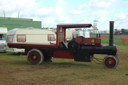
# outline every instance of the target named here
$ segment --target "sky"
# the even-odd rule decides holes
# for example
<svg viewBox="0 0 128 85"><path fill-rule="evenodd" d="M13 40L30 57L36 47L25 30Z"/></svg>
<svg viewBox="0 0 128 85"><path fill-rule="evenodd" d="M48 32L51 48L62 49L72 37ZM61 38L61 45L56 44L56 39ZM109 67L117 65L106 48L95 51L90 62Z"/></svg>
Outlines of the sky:
<svg viewBox="0 0 128 85"><path fill-rule="evenodd" d="M6 17L18 17L18 13L20 18L31 18L36 21L42 21L42 27L56 27L57 24L64 23L72 23L74 24L83 23L81 24L85 23L85 24L89 23L93 24L94 22L97 23L97 26L99 30L109 30L109 21L115 21L115 29L117 29L128 28L128 0L0 0L0 17L4 17L4 12Z"/></svg>

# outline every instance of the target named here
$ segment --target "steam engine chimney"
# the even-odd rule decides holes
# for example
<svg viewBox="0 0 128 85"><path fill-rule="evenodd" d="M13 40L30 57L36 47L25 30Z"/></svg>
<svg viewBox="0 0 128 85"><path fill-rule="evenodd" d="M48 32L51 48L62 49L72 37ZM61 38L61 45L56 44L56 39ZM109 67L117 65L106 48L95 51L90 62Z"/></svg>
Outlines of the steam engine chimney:
<svg viewBox="0 0 128 85"><path fill-rule="evenodd" d="M114 25L114 21L110 21L110 30L109 34L110 32L109 39L109 46L113 46L113 35Z"/></svg>

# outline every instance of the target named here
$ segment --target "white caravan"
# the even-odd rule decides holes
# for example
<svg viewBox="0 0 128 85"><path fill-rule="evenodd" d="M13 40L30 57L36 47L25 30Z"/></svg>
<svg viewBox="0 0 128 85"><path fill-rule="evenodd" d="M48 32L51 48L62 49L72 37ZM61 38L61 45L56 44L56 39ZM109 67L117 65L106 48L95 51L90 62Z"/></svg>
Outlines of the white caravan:
<svg viewBox="0 0 128 85"><path fill-rule="evenodd" d="M5 40L7 32L7 28L3 27L0 27L0 52L6 52L7 47L6 38Z"/></svg>
<svg viewBox="0 0 128 85"><path fill-rule="evenodd" d="M49 30L39 29L35 28L37 29L33 28L25 28L23 29L19 28L15 28L15 29L8 31L7 36L7 42L10 43L8 42L14 43L18 43L27 44L25 43L30 44L46 44L44 45L56 44L56 40L55 37L56 39L56 34L53 32ZM24 52L25 50L24 49L10 48L9 52L10 51L17 52Z"/></svg>

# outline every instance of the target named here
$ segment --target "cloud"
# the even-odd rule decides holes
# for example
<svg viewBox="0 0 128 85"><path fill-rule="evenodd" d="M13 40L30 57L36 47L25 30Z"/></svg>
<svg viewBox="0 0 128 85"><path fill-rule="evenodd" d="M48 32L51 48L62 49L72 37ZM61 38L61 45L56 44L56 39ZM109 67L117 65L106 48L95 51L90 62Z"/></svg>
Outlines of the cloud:
<svg viewBox="0 0 128 85"><path fill-rule="evenodd" d="M100 16L109 14L108 13L108 11L104 10L99 10L91 13L93 14L91 15L99 15Z"/></svg>
<svg viewBox="0 0 128 85"><path fill-rule="evenodd" d="M16 0L0 0L0 16L4 16L3 11L5 11L6 17L18 17L18 12L21 18L33 18L31 19L42 21L43 28L44 27L54 27L59 23L72 23L70 22L77 23L93 23L93 20L97 20L99 21L98 24L99 28L106 29L108 29L107 25L104 23L108 23L109 20L114 20L120 24L115 25L120 28L128 26L128 24L125 22L128 22L128 13L126 13L126 10L121 10L121 12L114 11L116 7L116 11L119 7L116 5L124 6L124 2L126 4L125 2L118 0L89 0L84 2L86 3L78 4L74 2L75 5L73 5L70 7L71 4L68 4L68 2L71 3L67 0L55 0L57 1L51 4L53 5L46 5L46 2L50 2L50 0L49 1L39 0L20 0L22 1ZM77 8L76 5L79 5ZM119 1L121 2L123 3L119 3ZM74 8L74 9L72 8L73 6ZM114 14L111 14L112 12ZM111 13L109 13L110 11ZM122 12L124 13L121 13Z"/></svg>
<svg viewBox="0 0 128 85"><path fill-rule="evenodd" d="M43 3L44 5L43 1L38 1L37 3L37 0L20 0L22 1L16 0L0 0L0 7L1 5L0 11L1 9L0 14L0 16L3 16L3 11L5 11L6 18L7 17L18 17L18 12L19 14L19 15L22 19L22 17L25 18L34 18L34 20L39 20L43 21L42 23L44 23L44 19L44 17L46 21L45 21L45 25L49 23L50 26L52 22L53 23L65 23L70 21L69 17L65 14L65 11L67 3L63 0L58 0L55 4L55 6L49 7L43 7ZM54 19L49 19L51 18L50 16L54 17Z"/></svg>
<svg viewBox="0 0 128 85"><path fill-rule="evenodd" d="M59 13L63 12L63 9L64 11L67 4L64 0L58 0L56 3L56 12Z"/></svg>
<svg viewBox="0 0 128 85"><path fill-rule="evenodd" d="M72 15L73 14L77 14L75 15L81 14L85 12L87 11L85 10L92 10L90 9L97 10L102 10L113 5L114 4L115 4L120 0L89 0L89 1L80 5L79 6L78 8L71 10ZM99 11L102 12L103 14L103 11Z"/></svg>
<svg viewBox="0 0 128 85"><path fill-rule="evenodd" d="M0 2L1 8L0 9L3 10L5 10L7 12L13 12L17 10L22 10L29 9L32 8L30 9L34 8L34 5L36 8L37 4L35 2L37 1L33 0L20 0L22 1L16 0L10 0L12 1L8 0L2 0L0 1L1 3Z"/></svg>
<svg viewBox="0 0 128 85"><path fill-rule="evenodd" d="M55 14L54 13L54 8L50 7L51 8L41 8L36 10L35 12L39 14L35 14L41 17L42 16L46 16Z"/></svg>
<svg viewBox="0 0 128 85"><path fill-rule="evenodd" d="M56 21L58 23L66 23L70 22L70 19L65 13L67 5L67 3L63 0L58 0L56 3L56 10L55 11L57 16Z"/></svg>
<svg viewBox="0 0 128 85"><path fill-rule="evenodd" d="M73 9L73 11L72 9L70 13L73 14L79 15L80 14L84 13L84 11L80 9Z"/></svg>
<svg viewBox="0 0 128 85"><path fill-rule="evenodd" d="M37 16L37 17L50 15L51 14L53 13L54 8L50 7L49 8L45 8L40 6L40 3L43 3L41 2L42 1L38 2L35 0L20 0L22 1L16 0L10 0L12 1L8 0L0 0L0 6L1 6L0 10L5 11L7 17L17 17L19 11L20 15L20 17L32 17Z"/></svg>
<svg viewBox="0 0 128 85"><path fill-rule="evenodd" d="M116 23L117 21L116 28L120 29L125 28L127 28L128 30L128 22L127 24L128 20L128 12L126 13L121 13L117 16L115 16L116 18Z"/></svg>
<svg viewBox="0 0 128 85"><path fill-rule="evenodd" d="M84 8L90 7L94 9L105 8L110 6L118 2L120 0L91 0L87 3L81 4L80 7L81 8L83 9Z"/></svg>
<svg viewBox="0 0 128 85"><path fill-rule="evenodd" d="M112 20L114 20L114 21L118 18L120 18L120 20L118 21L123 22L123 23L120 23L124 25L124 21L125 23L126 21L126 17L125 13L120 15L121 16L116 17L118 16L114 16L116 15L116 13L120 14L120 13L116 12L115 14L114 11L115 7L117 11L118 6L117 5L119 4L120 0L89 0L89 1L84 3L80 5L75 10L74 8L71 12L74 14L83 16L84 14L86 18L87 19L84 19L80 20L86 23L87 22L92 22L92 24L94 20L98 20L98 27L100 30L107 29L107 31L109 27L109 23L108 22ZM113 14L109 13L112 12L113 12ZM122 20L123 19L125 20ZM126 24L125 25L126 27Z"/></svg>
<svg viewBox="0 0 128 85"><path fill-rule="evenodd" d="M117 2L119 1L117 0L92 0L89 2L89 6L93 8L94 9L105 8L111 6Z"/></svg>
<svg viewBox="0 0 128 85"><path fill-rule="evenodd" d="M124 13L122 13L117 17L120 19L126 19L128 16L128 14Z"/></svg>
<svg viewBox="0 0 128 85"><path fill-rule="evenodd" d="M104 10L100 10L92 12L92 16L96 19L94 20L98 20L99 22L103 22L107 20L108 16L108 11Z"/></svg>

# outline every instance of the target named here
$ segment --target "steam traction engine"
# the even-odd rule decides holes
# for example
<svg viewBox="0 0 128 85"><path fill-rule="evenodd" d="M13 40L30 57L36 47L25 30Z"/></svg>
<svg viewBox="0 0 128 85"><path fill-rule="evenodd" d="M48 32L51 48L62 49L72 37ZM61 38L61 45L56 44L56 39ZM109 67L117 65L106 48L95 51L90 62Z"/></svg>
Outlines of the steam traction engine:
<svg viewBox="0 0 128 85"><path fill-rule="evenodd" d="M100 37L94 38L85 38L81 36L73 39L68 43L68 45L64 44L66 43L66 29L75 28L87 28L93 26L90 24L65 24L57 25L56 42L56 44L52 44L48 45L40 44L22 43L8 43L8 46L14 48L23 48L25 49L27 53L27 57L28 63L33 64L35 65L40 64L44 61L50 61L52 57L57 58L63 58L74 59L76 61L91 62L94 54L107 54L108 56L104 58L104 66L108 68L112 68L116 67L118 63L118 59L116 55L117 51L117 50L116 46L113 46L113 33L114 21L110 21L110 37L109 44L108 46L104 46L101 44L101 40Z"/></svg>

